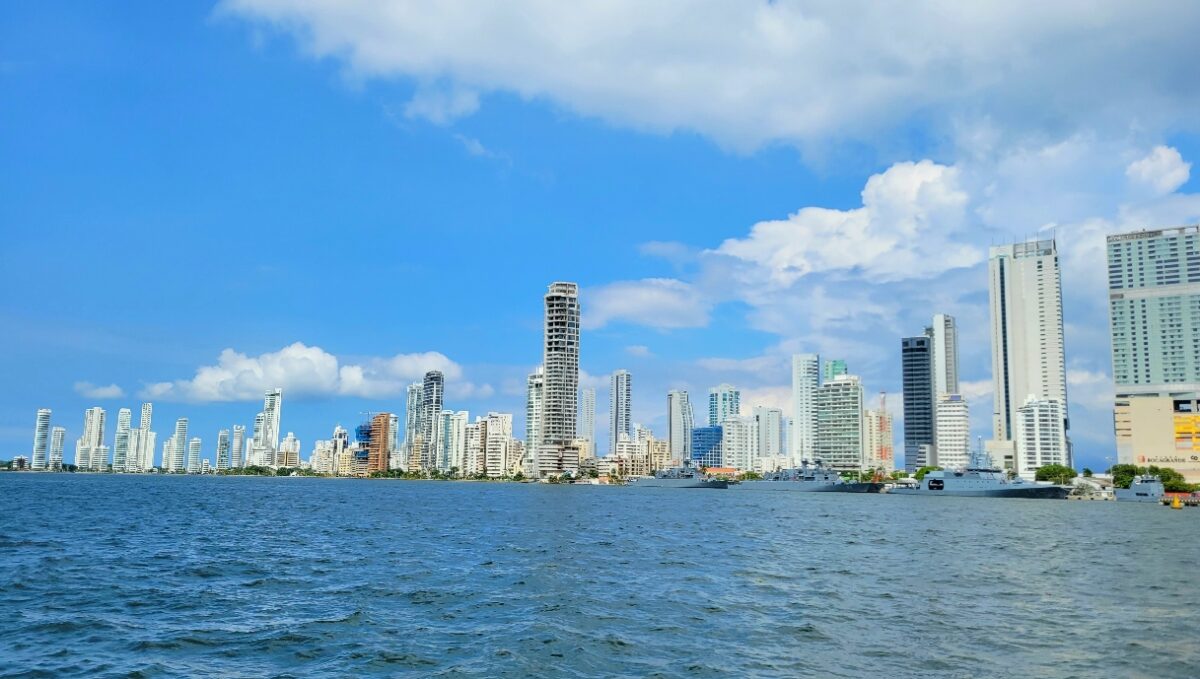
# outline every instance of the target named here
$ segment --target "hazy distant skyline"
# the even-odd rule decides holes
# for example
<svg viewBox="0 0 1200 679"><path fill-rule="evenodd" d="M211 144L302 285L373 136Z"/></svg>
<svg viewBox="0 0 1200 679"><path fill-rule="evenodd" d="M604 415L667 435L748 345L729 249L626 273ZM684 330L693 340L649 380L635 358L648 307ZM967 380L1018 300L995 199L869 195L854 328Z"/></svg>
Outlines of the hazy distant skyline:
<svg viewBox="0 0 1200 679"><path fill-rule="evenodd" d="M973 435L989 435L991 410L986 246L1053 233L1062 256L1069 399L1077 465L1100 467L1113 452L1104 234L1200 222L1200 182L1190 170L1200 154L1200 81L1192 62L1200 5L1173 1L1098 8L1088 3L973 3L959 7L768 4L613 3L535 4L323 2L243 0L227 3L10 3L0 6L0 370L0 459L30 452L38 408L67 430L68 461L88 406L115 411L152 399L160 442L181 415L213 461L218 429L252 424L266 387L284 388L281 435L295 431L307 459L314 440L361 422L363 411L404 412L404 386L432 368L445 372L447 408L511 412L521 438L526 376L541 360L542 295L553 280L579 282L583 319L581 386L597 388L597 439L608 440L608 374L626 368L633 375L632 418L665 439L668 389L700 394L725 381L741 389L743 409L759 404L791 410L790 354L845 359L873 402L886 390L901 446L899 338L919 333L936 312L958 319L961 390L970 399Z"/></svg>

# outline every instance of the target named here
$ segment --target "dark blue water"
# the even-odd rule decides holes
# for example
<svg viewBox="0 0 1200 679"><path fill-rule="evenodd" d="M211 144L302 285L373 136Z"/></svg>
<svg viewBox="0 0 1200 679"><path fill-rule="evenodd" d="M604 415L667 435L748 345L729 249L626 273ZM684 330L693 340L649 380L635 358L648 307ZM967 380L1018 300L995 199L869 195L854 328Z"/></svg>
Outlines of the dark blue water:
<svg viewBox="0 0 1200 679"><path fill-rule="evenodd" d="M1200 676L1200 511L1104 503L390 481L0 474L0 675L7 676L781 676Z"/></svg>

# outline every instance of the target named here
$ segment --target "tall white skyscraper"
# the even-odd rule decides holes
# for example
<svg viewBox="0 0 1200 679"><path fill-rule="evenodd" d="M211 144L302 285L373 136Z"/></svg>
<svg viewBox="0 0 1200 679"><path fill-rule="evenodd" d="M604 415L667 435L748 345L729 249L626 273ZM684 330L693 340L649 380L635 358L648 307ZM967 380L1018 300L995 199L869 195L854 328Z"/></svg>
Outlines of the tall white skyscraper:
<svg viewBox="0 0 1200 679"><path fill-rule="evenodd" d="M673 390L668 393L668 447L670 458L678 460L690 460L692 432L695 426L694 415L688 392L684 390Z"/></svg>
<svg viewBox="0 0 1200 679"><path fill-rule="evenodd" d="M616 446L622 433L633 440L633 431L631 415L631 374L625 370L617 370L611 375L610 396L610 454L616 451Z"/></svg>
<svg viewBox="0 0 1200 679"><path fill-rule="evenodd" d="M1016 439L1015 425L1019 409L1028 401L1055 401L1063 419L1059 425L1064 434L1068 429L1066 380L1060 268L1054 239L991 247L989 263L989 289L994 397L993 430L996 441L1016 441L1015 460L1011 461L1013 468L1023 476L1031 476L1035 470L1025 468L1031 458L1021 450L1022 441ZM1066 446L1065 464L1071 465L1069 442Z"/></svg>
<svg viewBox="0 0 1200 679"><path fill-rule="evenodd" d="M568 282L555 282L550 285L544 299L544 321L543 364L545 379L542 430L543 441L536 452L537 475L542 476L567 472L574 473L578 467L578 451L573 444L576 434L577 403L579 383L580 337L580 309L577 284Z"/></svg>
<svg viewBox="0 0 1200 679"><path fill-rule="evenodd" d="M816 431L815 397L820 384L820 360L817 354L794 354L792 358L792 426L790 442L791 454L793 464L798 464L802 461L814 459L814 443Z"/></svg>
<svg viewBox="0 0 1200 679"><path fill-rule="evenodd" d="M230 468L231 464L230 453L230 431L227 429L221 429L218 435L216 455L216 467L217 471L224 471Z"/></svg>
<svg viewBox="0 0 1200 679"><path fill-rule="evenodd" d="M936 406L936 433L935 456L931 463L946 469L961 469L967 466L970 454L970 428L968 406L967 400L957 393L940 394Z"/></svg>
<svg viewBox="0 0 1200 679"><path fill-rule="evenodd" d="M186 458L187 454L188 438L187 439L189 421L185 416L177 419L172 442L171 443L171 451L172 455L168 471L174 473L179 473L188 471L187 462Z"/></svg>
<svg viewBox="0 0 1200 679"><path fill-rule="evenodd" d="M263 412L264 416L262 441L263 445L273 451L278 450L280 439L282 396L282 389L278 387L265 391Z"/></svg>
<svg viewBox="0 0 1200 679"><path fill-rule="evenodd" d="M53 471L61 471L63 462L63 452L66 429L60 426L56 426L52 428L49 461L49 469Z"/></svg>
<svg viewBox="0 0 1200 679"><path fill-rule="evenodd" d="M127 408L121 408L118 412L118 418L113 450L113 472L120 473L128 471L130 451L131 410Z"/></svg>
<svg viewBox="0 0 1200 679"><path fill-rule="evenodd" d="M727 418L740 416L740 392L731 385L724 383L709 390L709 409L708 426L717 426L722 424Z"/></svg>
<svg viewBox="0 0 1200 679"><path fill-rule="evenodd" d="M189 441L186 467L187 473L200 473L202 468L201 459L201 439L198 437L194 437Z"/></svg>
<svg viewBox="0 0 1200 679"><path fill-rule="evenodd" d="M486 475L491 478L500 478L507 474L513 463L509 458L512 439L512 414L489 412L486 417L486 433L483 441Z"/></svg>
<svg viewBox="0 0 1200 679"><path fill-rule="evenodd" d="M584 388L582 391L581 404L581 413L579 426L578 437L591 442L593 452L595 449L595 423L596 401L596 392L594 388Z"/></svg>
<svg viewBox="0 0 1200 679"><path fill-rule="evenodd" d="M954 317L944 314L938 314L933 317L933 322L930 328L930 335L932 342L932 369L933 391L935 398L943 394L959 394L958 359L958 341L956 323Z"/></svg>
<svg viewBox="0 0 1200 679"><path fill-rule="evenodd" d="M421 424L423 389L423 382L413 382L406 388L406 401L403 457L406 465L408 460L412 459L415 453L419 453L413 449L418 439L423 437Z"/></svg>
<svg viewBox="0 0 1200 679"><path fill-rule="evenodd" d="M243 452L245 447L245 427L242 425L234 425L232 431L231 455L230 468L240 468L244 466Z"/></svg>
<svg viewBox="0 0 1200 679"><path fill-rule="evenodd" d="M426 373L423 380L422 389L421 430L423 440L423 445L421 457L421 465L423 470L434 470L437 465L436 452L440 446L440 430L438 419L443 408L444 390L444 376L442 372L434 370Z"/></svg>
<svg viewBox="0 0 1200 679"><path fill-rule="evenodd" d="M255 417L253 425L251 442L249 447L251 452L247 456L247 466L262 466L270 464L268 458L273 459L273 451L269 451L269 447L264 442L264 437L266 416L264 412L259 412Z"/></svg>
<svg viewBox="0 0 1200 679"><path fill-rule="evenodd" d="M36 417L35 432L31 460L31 469L36 470L46 469L48 464L47 455L47 449L50 427L51 409L38 409Z"/></svg>
<svg viewBox="0 0 1200 679"><path fill-rule="evenodd" d="M1054 464L1071 466L1066 435L1063 425L1066 419L1058 400L1029 398L1017 409L1014 428L1014 437L1018 459L1018 473L1027 480L1034 480L1038 467Z"/></svg>
<svg viewBox="0 0 1200 679"><path fill-rule="evenodd" d="M108 447L103 445L106 414L104 408L94 407L85 411L85 419L82 437L76 441L76 466L83 471L103 471L107 462Z"/></svg>
<svg viewBox="0 0 1200 679"><path fill-rule="evenodd" d="M153 410L153 404L145 401L141 406L137 429L131 430L130 435L130 442L126 467L126 471L133 471L144 472L153 468L153 461L157 439L155 433L151 430Z"/></svg>
<svg viewBox="0 0 1200 679"><path fill-rule="evenodd" d="M762 458L768 457L777 458L785 455L784 442L784 421L782 409L760 406L753 406L752 415L758 428L757 438L758 446L757 457Z"/></svg>
<svg viewBox="0 0 1200 679"><path fill-rule="evenodd" d="M280 467L293 468L299 466L299 459L301 443L293 432L289 432L281 443L276 455L275 466Z"/></svg>
<svg viewBox="0 0 1200 679"><path fill-rule="evenodd" d="M466 463L466 428L469 422L469 411L463 410L452 413L449 418L446 436L448 455L448 470L457 470L460 475L464 472Z"/></svg>
<svg viewBox="0 0 1200 679"><path fill-rule="evenodd" d="M526 450L530 451L532 460L536 455L536 450L543 439L542 433L544 410L545 380L544 370L543 366L537 366L533 372L527 376L526 421ZM530 469L526 471L531 475L536 473L536 464L531 462Z"/></svg>

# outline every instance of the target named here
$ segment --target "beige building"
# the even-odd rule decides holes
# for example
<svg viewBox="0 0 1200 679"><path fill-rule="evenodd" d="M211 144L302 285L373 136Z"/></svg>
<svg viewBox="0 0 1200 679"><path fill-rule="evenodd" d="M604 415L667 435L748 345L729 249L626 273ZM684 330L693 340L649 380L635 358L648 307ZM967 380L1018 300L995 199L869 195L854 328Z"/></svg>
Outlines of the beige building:
<svg viewBox="0 0 1200 679"><path fill-rule="evenodd" d="M1181 473L1189 483L1200 483L1200 398L1193 394L1187 397L1177 396L1134 396L1116 399L1114 415L1118 462L1143 466L1169 467Z"/></svg>

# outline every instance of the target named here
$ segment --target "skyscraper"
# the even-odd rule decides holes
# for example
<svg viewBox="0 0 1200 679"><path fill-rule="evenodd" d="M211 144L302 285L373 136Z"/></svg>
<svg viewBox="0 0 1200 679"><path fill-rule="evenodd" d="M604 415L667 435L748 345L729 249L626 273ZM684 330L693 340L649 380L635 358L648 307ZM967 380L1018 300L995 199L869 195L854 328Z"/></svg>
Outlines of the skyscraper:
<svg viewBox="0 0 1200 679"><path fill-rule="evenodd" d="M85 411L85 418L83 434L76 444L76 466L82 471L104 471L107 460L108 447L103 445L106 414L104 408L94 407Z"/></svg>
<svg viewBox="0 0 1200 679"><path fill-rule="evenodd" d="M384 472L388 470L389 459L390 455L391 429L393 419L390 413L378 413L373 416L371 423L371 430L368 454L367 473Z"/></svg>
<svg viewBox="0 0 1200 679"><path fill-rule="evenodd" d="M190 441L188 446L187 463L187 472L195 474L200 473L202 469L201 460L201 439L198 437L193 437Z"/></svg>
<svg viewBox="0 0 1200 679"><path fill-rule="evenodd" d="M423 443L421 458L421 468L427 471L436 469L436 452L439 446L438 438L440 434L438 419L443 408L444 388L444 376L441 371L433 370L425 374L422 389L422 401L421 420Z"/></svg>
<svg viewBox="0 0 1200 679"><path fill-rule="evenodd" d="M281 421L282 389L278 387L265 391L263 408L264 420L263 425L262 446L271 451L277 451L279 446Z"/></svg>
<svg viewBox="0 0 1200 679"><path fill-rule="evenodd" d="M240 468L244 466L243 452L245 447L245 427L242 425L234 425L232 431L231 468Z"/></svg>
<svg viewBox="0 0 1200 679"><path fill-rule="evenodd" d="M247 457L247 466L265 466L272 463L268 459L269 456L273 461L273 451L269 451L267 446L264 443L264 437L266 416L264 412L259 412L254 419L250 448L251 452Z"/></svg>
<svg viewBox="0 0 1200 679"><path fill-rule="evenodd" d="M755 469L758 456L759 445L758 438L758 425L753 416L746 416L732 415L725 418L721 425L722 431L722 460L723 466L732 467L744 471L749 471Z"/></svg>
<svg viewBox="0 0 1200 679"><path fill-rule="evenodd" d="M847 470L858 470L864 467L863 432L863 390L857 376L842 375L829 382L824 383L817 392L816 405L818 423L815 450L815 457L834 469Z"/></svg>
<svg viewBox="0 0 1200 679"><path fill-rule="evenodd" d="M189 471L186 464L186 460L188 441L187 437L188 429L188 418L182 417L177 419L171 447L172 457L168 471L177 473Z"/></svg>
<svg viewBox="0 0 1200 679"><path fill-rule="evenodd" d="M593 452L595 449L595 415L596 393L595 388L585 388L582 390L581 407L581 415L580 419L578 437L591 442Z"/></svg>
<svg viewBox="0 0 1200 679"><path fill-rule="evenodd" d="M615 452L621 434L625 434L632 441L633 433L631 414L631 374L625 370L617 370L611 375L610 398L610 454Z"/></svg>
<svg viewBox="0 0 1200 679"><path fill-rule="evenodd" d="M1056 401L1063 419L1058 428L1065 434L1069 429L1060 272L1055 240L1042 240L991 247L989 262L989 300L991 323L994 391L993 436L996 441L1014 441L1017 412L1027 401ZM1029 459L1020 448L1022 442L1017 439L1013 469L1026 478L1032 478L1035 470L1027 467ZM1066 442L1065 464L1071 465L1070 445Z"/></svg>
<svg viewBox="0 0 1200 679"><path fill-rule="evenodd" d="M129 408L121 408L118 412L117 428L114 439L113 458L113 471L119 473L126 472L129 460L130 446L131 412Z"/></svg>
<svg viewBox="0 0 1200 679"><path fill-rule="evenodd" d="M445 435L447 454L447 471L457 471L460 476L464 472L466 463L466 428L469 422L469 412L464 410L452 413L448 418L447 430Z"/></svg>
<svg viewBox="0 0 1200 679"><path fill-rule="evenodd" d="M684 390L673 390L668 393L668 447L670 458L678 460L690 460L692 432L695 426L694 415L688 392Z"/></svg>
<svg viewBox="0 0 1200 679"><path fill-rule="evenodd" d="M759 459L771 458L772 468L779 466L779 458L785 455L784 442L784 421L782 409L760 406L753 406L752 415L757 427L757 455Z"/></svg>
<svg viewBox="0 0 1200 679"><path fill-rule="evenodd" d="M815 354L797 354L792 356L792 429L790 442L792 463L797 464L803 460L813 460L816 428L816 420L814 404L816 392L820 385L819 367L820 363L819 356Z"/></svg>
<svg viewBox="0 0 1200 679"><path fill-rule="evenodd" d="M514 462L509 457L512 434L512 414L489 412L486 417L486 426L484 430L484 460L486 473L489 478L500 478L507 475Z"/></svg>
<svg viewBox="0 0 1200 679"><path fill-rule="evenodd" d="M221 429L218 435L216 455L216 467L217 471L224 471L230 468L231 461L230 458L230 433L228 429Z"/></svg>
<svg viewBox="0 0 1200 679"><path fill-rule="evenodd" d="M740 392L731 385L724 383L709 390L709 413L708 422L709 426L721 425L728 418L740 415Z"/></svg>
<svg viewBox="0 0 1200 679"><path fill-rule="evenodd" d="M944 314L938 314L933 317L933 322L927 332L931 339L931 358L933 391L935 398L943 394L959 394L958 359L958 343L956 323L954 317Z"/></svg>
<svg viewBox="0 0 1200 679"><path fill-rule="evenodd" d="M933 343L928 333L901 339L901 355L904 425L905 469L911 473L922 467L930 464L933 457L934 435Z"/></svg>
<svg viewBox="0 0 1200 679"><path fill-rule="evenodd" d="M718 426L698 427L694 428L692 433L691 454L693 463L701 467L718 467L723 465L723 453L722 449L723 433L723 427Z"/></svg>
<svg viewBox="0 0 1200 679"><path fill-rule="evenodd" d="M544 325L543 362L545 381L544 412L542 426L542 444L536 453L538 476L568 472L574 473L578 466L578 452L572 445L576 432L577 397L579 384L580 332L580 309L577 284L568 282L555 282L550 285L544 299L545 312Z"/></svg>
<svg viewBox="0 0 1200 679"><path fill-rule="evenodd" d="M52 428L49 461L49 469L52 471L62 471L64 441L66 430L60 426L56 426Z"/></svg>
<svg viewBox="0 0 1200 679"><path fill-rule="evenodd" d="M299 467L299 456L301 447L301 443L293 432L288 432L285 438L280 444L275 463L277 467L288 468Z"/></svg>
<svg viewBox="0 0 1200 679"><path fill-rule="evenodd" d="M47 448L50 425L51 409L38 409L36 417L35 432L31 460L31 470L45 470L47 466Z"/></svg>
<svg viewBox="0 0 1200 679"><path fill-rule="evenodd" d="M419 451L414 450L417 439L422 437L422 427L421 420L423 409L422 403L423 389L423 382L414 382L407 387L406 394L405 426L404 435L404 458L406 462L413 457L415 452L419 458Z"/></svg>
<svg viewBox="0 0 1200 679"><path fill-rule="evenodd" d="M536 450L543 440L542 432L544 409L545 381L544 370L543 366L538 366L527 376L526 421L526 449L531 453L531 459L536 459ZM536 463L532 463L526 472L532 475L536 474Z"/></svg>
<svg viewBox="0 0 1200 679"><path fill-rule="evenodd" d="M864 425L864 448L865 468L890 472L895 469L894 448L893 421L892 414L887 409L885 396L881 394L878 408L864 410L863 419Z"/></svg>
<svg viewBox="0 0 1200 679"><path fill-rule="evenodd" d="M1113 374L1115 387L1114 416L1118 462L1127 464L1168 466L1183 474L1190 483L1200 482L1200 446L1195 435L1196 402L1200 389L1200 313L1200 225L1164 229L1144 230L1107 237L1109 300Z"/></svg>

